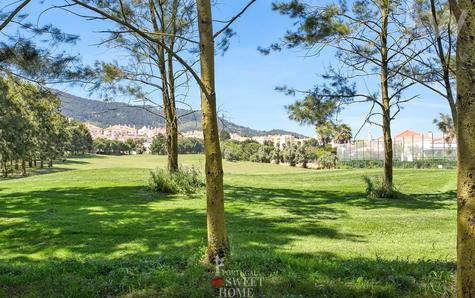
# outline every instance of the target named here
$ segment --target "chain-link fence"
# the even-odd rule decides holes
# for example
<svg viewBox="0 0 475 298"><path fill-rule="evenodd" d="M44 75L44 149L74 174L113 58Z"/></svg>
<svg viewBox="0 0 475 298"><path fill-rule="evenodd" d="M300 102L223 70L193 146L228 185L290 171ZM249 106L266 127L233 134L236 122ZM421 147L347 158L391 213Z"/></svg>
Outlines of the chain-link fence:
<svg viewBox="0 0 475 298"><path fill-rule="evenodd" d="M440 136L435 136L432 134L420 134L411 136L393 138L393 156L394 160L405 161L411 161L433 159L437 159L456 160L456 141L452 138L444 135ZM336 144L338 158L342 161L355 160L384 160L384 142L382 138L375 140L356 140L350 143L342 144Z"/></svg>

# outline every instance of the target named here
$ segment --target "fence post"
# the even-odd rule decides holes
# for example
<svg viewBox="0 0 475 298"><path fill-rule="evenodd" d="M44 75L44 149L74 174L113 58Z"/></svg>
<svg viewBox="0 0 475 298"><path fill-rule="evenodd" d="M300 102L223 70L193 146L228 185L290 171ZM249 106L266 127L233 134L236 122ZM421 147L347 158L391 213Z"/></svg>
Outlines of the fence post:
<svg viewBox="0 0 475 298"><path fill-rule="evenodd" d="M356 158L355 156L356 160L358 160L358 144L357 146L358 142L356 140L355 143L355 150Z"/></svg>
<svg viewBox="0 0 475 298"><path fill-rule="evenodd" d="M415 156L414 145L414 134L412 137L412 161L415 161L416 160Z"/></svg>
<svg viewBox="0 0 475 298"><path fill-rule="evenodd" d="M369 159L372 160L373 160L372 144L372 140L369 140L369 151L370 155Z"/></svg>
<svg viewBox="0 0 475 298"><path fill-rule="evenodd" d="M402 148L401 161L403 161L405 156L405 138L403 135L402 144Z"/></svg>
<svg viewBox="0 0 475 298"><path fill-rule="evenodd" d="M364 139L363 142L363 160L365 160L365 156L364 156L366 148L366 146L364 142Z"/></svg>
<svg viewBox="0 0 475 298"><path fill-rule="evenodd" d="M444 159L448 159L447 153L446 152L445 139L445 135L443 132L442 136L443 146L443 151L442 158Z"/></svg>
<svg viewBox="0 0 475 298"><path fill-rule="evenodd" d="M380 147L379 149L380 145L379 142L380 142L378 138L377 145L377 157L379 161L380 159Z"/></svg>
<svg viewBox="0 0 475 298"><path fill-rule="evenodd" d="M397 140L398 139L394 138L393 147L393 160L397 159Z"/></svg>
<svg viewBox="0 0 475 298"><path fill-rule="evenodd" d="M352 142L350 139L349 144L349 152L350 160L352 160L352 150L351 152L352 146Z"/></svg>
<svg viewBox="0 0 475 298"><path fill-rule="evenodd" d="M431 136L432 150L432 160L434 160L435 151L434 148L434 136L433 132L431 132Z"/></svg>
<svg viewBox="0 0 475 298"><path fill-rule="evenodd" d="M425 158L424 149L424 134L422 133L421 135L422 139L421 137L422 143L422 160L426 159Z"/></svg>

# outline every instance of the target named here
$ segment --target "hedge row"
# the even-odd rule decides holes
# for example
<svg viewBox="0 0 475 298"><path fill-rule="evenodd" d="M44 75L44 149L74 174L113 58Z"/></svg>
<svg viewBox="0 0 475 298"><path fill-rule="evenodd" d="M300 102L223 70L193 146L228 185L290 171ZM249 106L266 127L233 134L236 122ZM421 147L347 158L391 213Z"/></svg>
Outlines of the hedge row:
<svg viewBox="0 0 475 298"><path fill-rule="evenodd" d="M393 167L398 168L415 168L419 169L430 168L456 168L456 160L438 159L429 159L427 160L405 161L393 161ZM383 168L383 160L352 160L350 161L338 161L338 168Z"/></svg>

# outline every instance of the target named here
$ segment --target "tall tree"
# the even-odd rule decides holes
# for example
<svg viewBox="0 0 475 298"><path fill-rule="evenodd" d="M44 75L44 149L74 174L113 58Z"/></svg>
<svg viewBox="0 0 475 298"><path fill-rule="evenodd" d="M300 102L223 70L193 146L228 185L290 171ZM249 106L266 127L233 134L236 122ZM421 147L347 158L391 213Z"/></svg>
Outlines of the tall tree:
<svg viewBox="0 0 475 298"><path fill-rule="evenodd" d="M128 30L126 26L116 22L115 28L106 31L111 34L105 39L105 43L115 48L120 48L130 54L128 64L110 63L102 63L99 68L102 78L100 82L106 91L113 91L114 98L118 90L129 98L134 98L143 102L143 108L152 113L164 118L165 122L168 160L168 168L170 172L178 171L178 126L177 103L188 105L177 98L179 90L188 87L188 72L177 64L172 53L182 54L182 52L189 51L198 43L192 40L196 26L195 22L196 14L194 8L194 1L188 0L175 0L159 1L148 0L144 1L123 1L119 3L115 1L101 1L103 10L114 16L148 32L158 40L153 42L134 31ZM152 96L160 91L162 104L158 104ZM163 115L155 112L149 105L162 107ZM117 84L121 82L127 82L127 86ZM166 51L164 44L171 51ZM100 2L96 1L96 6Z"/></svg>
<svg viewBox="0 0 475 298"><path fill-rule="evenodd" d="M207 256L209 262L213 262L216 255L221 257L225 254L229 247L224 216L224 199L223 172L221 152L219 139L218 118L216 104L215 75L214 55L215 55L211 6L210 0L197 0L198 23L200 42L200 55L201 77L204 87L201 91L201 99L202 125L204 134L205 154L206 158L205 165L206 178L207 206L208 246Z"/></svg>
<svg viewBox="0 0 475 298"><path fill-rule="evenodd" d="M451 111L451 117L456 125L457 114L455 90L455 70L456 32L457 27L447 2L443 0L419 0L414 2L415 10L416 29L420 32L421 38L420 42L412 45L405 54L414 56L410 62L402 73L422 86L434 93L446 99ZM421 47L428 50L421 53L420 50Z"/></svg>
<svg viewBox="0 0 475 298"><path fill-rule="evenodd" d="M338 95L338 91L332 96L335 100L352 99L347 102L365 102L370 104L371 108L366 118L365 122L380 126L383 132L384 142L384 186L391 189L393 185L393 146L391 132L391 122L401 110L401 105L413 98L402 98L403 92L415 84L400 73L411 60L413 55L404 55L408 46L420 38L406 27L405 18L408 4L403 1L384 0L378 1L354 1L349 10L344 2L332 3L321 6L315 6L305 1L297 0L282 2L273 2L273 9L296 20L296 30L287 32L282 42L273 44L268 49L260 49L264 54L268 54L271 50L280 50L284 48L295 48L300 47L317 54L325 47L329 46L336 49L338 59L346 73L342 74L331 72L323 77L335 80L341 78L348 79L358 77L363 77L379 85L376 91L363 94ZM380 121L374 121L372 117L380 117ZM331 98L327 93L321 95Z"/></svg>
<svg viewBox="0 0 475 298"><path fill-rule="evenodd" d="M200 64L201 76L194 70L193 65L189 63L180 54L173 50L152 32L143 30L128 19L121 17L121 12L113 13L103 9L103 2L95 3L90 1L72 0L71 6L78 5L96 13L101 17L117 23L132 31L150 42L156 43L174 58L180 64L185 68L196 81L200 88L201 94L201 114L205 148L205 155L207 206L208 238L208 247L206 259L212 262L215 257L224 255L229 247L224 219L224 204L223 173L217 121L216 100L214 73L215 40L224 35L220 44L225 50L228 44L229 28L256 0L252 0L237 14L224 24L220 30L213 32L211 8L210 0L197 0L196 4L198 20Z"/></svg>
<svg viewBox="0 0 475 298"><path fill-rule="evenodd" d="M66 119L59 111L60 102L58 98L48 90L37 85L13 76L0 77L0 90L5 90L1 93L0 104L0 152L2 163L2 168L5 176L9 171L6 166L8 161L21 162L22 166L22 174L26 176L26 162L39 158L42 165L44 160L48 160L51 167L54 159L62 156L67 138L65 130L67 125Z"/></svg>
<svg viewBox="0 0 475 298"><path fill-rule="evenodd" d="M21 160L25 160L34 152L35 140L36 121L33 116L31 106L31 97L34 93L31 87L23 84L17 79L0 77L0 83L3 91L0 100L0 145L0 154L2 161L2 165L3 175L6 177L11 170L8 166L8 162ZM22 167L23 175L26 175L26 169Z"/></svg>
<svg viewBox="0 0 475 298"><path fill-rule="evenodd" d="M475 297L475 65L475 5L473 1L463 0L458 1L450 0L450 8L460 26L457 38L456 50L457 114L458 168L457 197L458 206L457 215L457 296L461 298L470 297Z"/></svg>

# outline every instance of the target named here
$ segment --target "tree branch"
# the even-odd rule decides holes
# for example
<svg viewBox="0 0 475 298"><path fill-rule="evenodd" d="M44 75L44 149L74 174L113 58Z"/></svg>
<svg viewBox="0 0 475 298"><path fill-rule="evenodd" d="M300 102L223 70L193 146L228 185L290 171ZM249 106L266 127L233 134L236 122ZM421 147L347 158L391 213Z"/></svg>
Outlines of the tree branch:
<svg viewBox="0 0 475 298"><path fill-rule="evenodd" d="M228 29L238 18L242 16L245 12L252 4L256 2L256 0L251 0L239 13L229 20L225 26L221 29L215 33L214 32L213 38L215 38Z"/></svg>
<svg viewBox="0 0 475 298"><path fill-rule="evenodd" d="M7 17L0 25L0 31L2 31L13 19L31 0L24 0L19 6L15 8L13 12L10 13Z"/></svg>

